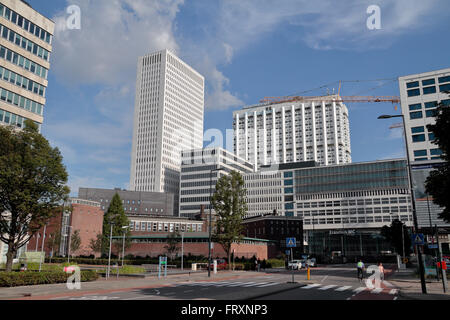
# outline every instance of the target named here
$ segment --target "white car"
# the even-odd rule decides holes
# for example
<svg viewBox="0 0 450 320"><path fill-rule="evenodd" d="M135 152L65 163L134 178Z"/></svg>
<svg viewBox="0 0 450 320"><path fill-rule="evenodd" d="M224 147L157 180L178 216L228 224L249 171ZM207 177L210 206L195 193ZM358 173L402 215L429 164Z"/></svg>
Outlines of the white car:
<svg viewBox="0 0 450 320"><path fill-rule="evenodd" d="M302 268L302 264L301 260L293 260L288 263L288 268L291 269L296 270L300 270Z"/></svg>

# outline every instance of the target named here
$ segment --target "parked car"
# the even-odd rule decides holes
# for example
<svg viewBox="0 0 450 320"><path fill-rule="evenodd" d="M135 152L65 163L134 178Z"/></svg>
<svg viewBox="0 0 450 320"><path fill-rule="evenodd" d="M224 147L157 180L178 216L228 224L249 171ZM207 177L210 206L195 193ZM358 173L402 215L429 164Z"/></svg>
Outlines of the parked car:
<svg viewBox="0 0 450 320"><path fill-rule="evenodd" d="M216 259L217 261L217 270L222 270L227 269L228 264L227 263L225 260L226 259ZM214 263L211 263L211 269L212 271L214 267Z"/></svg>
<svg viewBox="0 0 450 320"><path fill-rule="evenodd" d="M296 270L300 270L302 268L302 264L301 260L293 260L288 263L288 268L291 269Z"/></svg>
<svg viewBox="0 0 450 320"><path fill-rule="evenodd" d="M311 258L307 260L307 265L310 267L317 267L317 265L316 258Z"/></svg>

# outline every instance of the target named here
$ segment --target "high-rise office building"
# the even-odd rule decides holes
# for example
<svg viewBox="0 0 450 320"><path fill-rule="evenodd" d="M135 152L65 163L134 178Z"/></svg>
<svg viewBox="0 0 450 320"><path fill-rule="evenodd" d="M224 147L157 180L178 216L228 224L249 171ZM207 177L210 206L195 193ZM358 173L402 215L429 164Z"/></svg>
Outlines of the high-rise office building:
<svg viewBox="0 0 450 320"><path fill-rule="evenodd" d="M22 128L26 119L30 119L40 126L43 122L44 106L46 102L46 89L48 85L47 77L50 66L50 56L52 49L52 36L54 32L54 22L43 16L23 0L0 0L0 101L0 124L11 125Z"/></svg>
<svg viewBox="0 0 450 320"><path fill-rule="evenodd" d="M334 101L329 95L320 102L321 97L317 97L317 101L301 102L265 103L247 107L233 113L234 120L233 124L234 134L234 150L236 155L259 166L264 165L286 163L301 161L316 161L323 165L351 163L350 133L347 107L340 101L338 95Z"/></svg>
<svg viewBox="0 0 450 320"><path fill-rule="evenodd" d="M442 103L445 106L450 106L450 94L444 92L450 91L450 68L399 77L399 86L401 101L402 111L405 121L406 139L408 144L409 154L411 161L412 174L415 193L418 223L420 228L426 233L434 233L433 229L436 224L440 229L440 232L448 235L448 239L450 239L450 225L438 217L443 209L434 203L431 195L427 194L425 186L425 182L431 171L440 165L444 161L441 157L442 151L436 143L433 133L429 131L427 126L436 123L436 113L437 105ZM443 241L448 246L449 240Z"/></svg>
<svg viewBox="0 0 450 320"><path fill-rule="evenodd" d="M179 186L181 159L181 151L203 147L204 91L204 77L168 50L164 50L138 58L138 64L135 105L130 184L130 189L136 191L168 192L175 195L174 208L178 212Z"/></svg>

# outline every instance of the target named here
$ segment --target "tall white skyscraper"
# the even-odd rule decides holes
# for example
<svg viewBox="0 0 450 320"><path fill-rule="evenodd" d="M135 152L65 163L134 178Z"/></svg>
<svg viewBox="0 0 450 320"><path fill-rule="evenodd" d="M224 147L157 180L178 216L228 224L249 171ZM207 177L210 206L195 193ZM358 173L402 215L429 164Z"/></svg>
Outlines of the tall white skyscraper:
<svg viewBox="0 0 450 320"><path fill-rule="evenodd" d="M236 155L259 166L264 165L296 162L301 161L316 161L323 165L351 163L350 133L347 107L339 101L339 96L328 96L326 97L317 97L317 101L301 102L266 103L247 107L233 113L234 120L233 124L234 136L234 150Z"/></svg>
<svg viewBox="0 0 450 320"><path fill-rule="evenodd" d="M168 50L164 50L138 58L138 65L136 91L130 186L130 190L141 191L166 192L175 194L174 208L178 208L180 170L181 164L181 151L203 147L204 93L204 77Z"/></svg>

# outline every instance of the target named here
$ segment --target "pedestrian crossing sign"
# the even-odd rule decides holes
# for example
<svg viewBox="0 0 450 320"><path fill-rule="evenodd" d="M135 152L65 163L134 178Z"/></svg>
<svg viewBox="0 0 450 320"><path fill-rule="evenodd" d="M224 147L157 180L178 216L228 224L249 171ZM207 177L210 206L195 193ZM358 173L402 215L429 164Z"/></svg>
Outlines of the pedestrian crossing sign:
<svg viewBox="0 0 450 320"><path fill-rule="evenodd" d="M297 247L296 246L296 238L286 238L286 247L291 248Z"/></svg>
<svg viewBox="0 0 450 320"><path fill-rule="evenodd" d="M414 245L424 245L424 235L422 234L412 234L412 241Z"/></svg>

